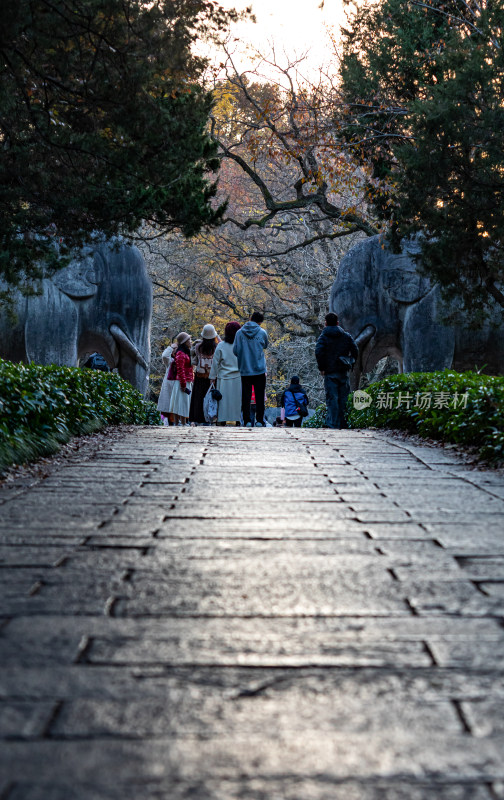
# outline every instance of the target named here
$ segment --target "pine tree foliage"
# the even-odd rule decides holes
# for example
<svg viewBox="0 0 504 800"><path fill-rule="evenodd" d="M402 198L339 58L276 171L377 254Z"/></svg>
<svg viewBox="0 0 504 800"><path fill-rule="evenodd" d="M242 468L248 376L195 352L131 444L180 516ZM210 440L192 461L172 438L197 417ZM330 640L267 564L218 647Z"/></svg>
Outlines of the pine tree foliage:
<svg viewBox="0 0 504 800"><path fill-rule="evenodd" d="M344 134L352 141L354 153L364 161L372 160L373 174L367 189L379 216L389 222L393 241L421 230L423 238L422 263L430 275L442 284L448 297L462 297L465 307L477 315L493 299L504 307L504 101L504 5L490 0L384 0L378 3L367 3L356 10L345 33L342 76L349 117Z"/></svg>
<svg viewBox="0 0 504 800"><path fill-rule="evenodd" d="M192 42L224 27L229 17L213 0L17 0L2 0L0 9L0 272L12 283L36 273L36 259L57 258L57 249L50 244L56 239L69 247L80 244L96 229L108 235L136 230L143 219L155 223L164 231L176 227L189 235L218 220L224 209L211 207L216 188L211 174L218 166L216 147L205 131L213 99L197 84L204 63L191 53Z"/></svg>

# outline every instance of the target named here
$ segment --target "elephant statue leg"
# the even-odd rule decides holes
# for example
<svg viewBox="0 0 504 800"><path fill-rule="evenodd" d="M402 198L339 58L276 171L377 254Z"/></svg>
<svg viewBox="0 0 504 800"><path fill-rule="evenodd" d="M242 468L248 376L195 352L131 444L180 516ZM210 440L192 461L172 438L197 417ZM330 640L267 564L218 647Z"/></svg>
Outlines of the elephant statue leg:
<svg viewBox="0 0 504 800"><path fill-rule="evenodd" d="M428 372L445 369L451 367L453 362L455 346L455 336L453 328L445 326L439 322L441 301L439 288L435 285L427 295L406 310L403 326L403 344L404 372Z"/></svg>

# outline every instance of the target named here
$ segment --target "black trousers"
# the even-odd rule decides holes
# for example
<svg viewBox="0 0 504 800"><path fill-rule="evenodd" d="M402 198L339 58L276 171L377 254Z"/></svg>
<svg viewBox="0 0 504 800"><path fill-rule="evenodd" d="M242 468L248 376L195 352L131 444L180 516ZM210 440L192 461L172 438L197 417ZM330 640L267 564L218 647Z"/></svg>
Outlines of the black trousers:
<svg viewBox="0 0 504 800"><path fill-rule="evenodd" d="M302 422L302 418L298 417L297 419L292 420L287 418L285 419L286 427L301 427Z"/></svg>
<svg viewBox="0 0 504 800"><path fill-rule="evenodd" d="M244 425L251 421L250 408L251 403L252 387L254 388L256 403L256 422L264 423L264 415L265 405L264 401L266 381L266 376L263 372L262 374L247 376L241 376L242 390L242 409Z"/></svg>

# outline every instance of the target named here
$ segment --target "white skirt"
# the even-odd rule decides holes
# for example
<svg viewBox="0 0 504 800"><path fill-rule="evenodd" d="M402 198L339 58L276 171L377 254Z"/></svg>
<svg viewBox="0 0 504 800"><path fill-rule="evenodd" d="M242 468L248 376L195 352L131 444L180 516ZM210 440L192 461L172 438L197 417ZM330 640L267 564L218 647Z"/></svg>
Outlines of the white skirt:
<svg viewBox="0 0 504 800"><path fill-rule="evenodd" d="M189 417L190 401L190 396L181 390L180 386L180 381L175 380L171 395L169 407L169 413L172 413L182 417ZM186 388L192 390L193 383L188 383Z"/></svg>
<svg viewBox="0 0 504 800"><path fill-rule="evenodd" d="M162 385L161 390L159 396L157 407L160 412L165 414L169 413L169 408L171 396L173 390L174 384L177 382L173 380L167 380L165 376Z"/></svg>
<svg viewBox="0 0 504 800"><path fill-rule="evenodd" d="M241 405L242 397L241 376L235 378L217 379L216 387L222 394L222 398L218 404L218 422L235 422L241 420Z"/></svg>

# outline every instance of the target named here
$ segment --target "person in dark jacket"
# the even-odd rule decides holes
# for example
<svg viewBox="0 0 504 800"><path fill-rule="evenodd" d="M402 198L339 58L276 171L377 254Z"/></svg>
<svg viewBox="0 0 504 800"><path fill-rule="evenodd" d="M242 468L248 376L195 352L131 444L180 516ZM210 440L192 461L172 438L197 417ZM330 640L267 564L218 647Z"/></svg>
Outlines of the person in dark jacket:
<svg viewBox="0 0 504 800"><path fill-rule="evenodd" d="M319 370L324 377L327 410L326 425L330 428L347 428L346 405L350 390L348 372L351 365L358 358L358 349L352 337L339 326L337 314L330 312L325 317L326 326L317 340L315 353ZM347 364L341 358L354 360Z"/></svg>
<svg viewBox="0 0 504 800"><path fill-rule="evenodd" d="M298 411L299 403L305 403L308 407L308 397L305 391L301 386L299 377L295 375L291 378L290 384L282 394L281 405L285 415L285 425L288 427L301 427L302 422L302 418Z"/></svg>

